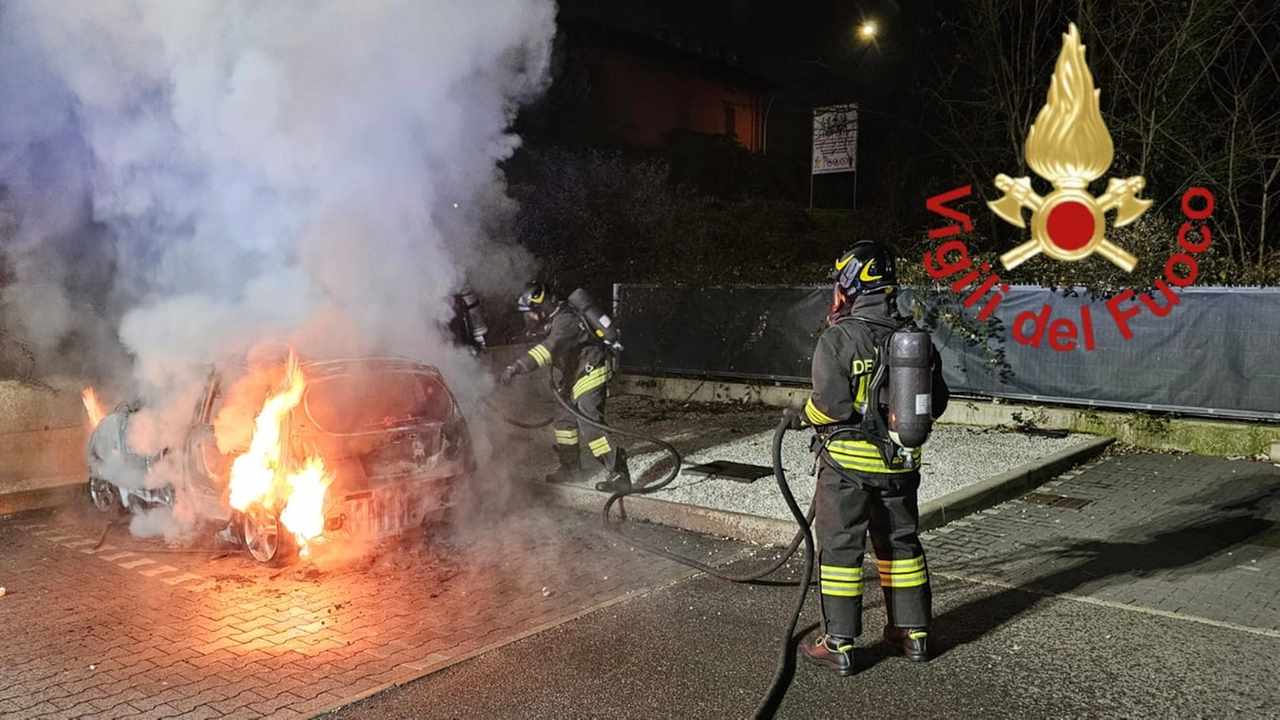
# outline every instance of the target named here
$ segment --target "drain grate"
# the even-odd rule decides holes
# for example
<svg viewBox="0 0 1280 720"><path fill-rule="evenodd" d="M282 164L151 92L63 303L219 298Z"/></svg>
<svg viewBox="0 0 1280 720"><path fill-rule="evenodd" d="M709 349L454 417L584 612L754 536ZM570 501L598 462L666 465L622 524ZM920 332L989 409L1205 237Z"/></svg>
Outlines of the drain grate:
<svg viewBox="0 0 1280 720"><path fill-rule="evenodd" d="M711 479L719 477L742 483L750 483L761 477L774 474L772 466L764 466L727 461L714 461L714 462L691 466L684 469L685 474L704 475Z"/></svg>
<svg viewBox="0 0 1280 720"><path fill-rule="evenodd" d="M1039 492L1032 492L1018 498L1018 500L1034 504L1078 510L1092 503L1094 500L1056 495Z"/></svg>

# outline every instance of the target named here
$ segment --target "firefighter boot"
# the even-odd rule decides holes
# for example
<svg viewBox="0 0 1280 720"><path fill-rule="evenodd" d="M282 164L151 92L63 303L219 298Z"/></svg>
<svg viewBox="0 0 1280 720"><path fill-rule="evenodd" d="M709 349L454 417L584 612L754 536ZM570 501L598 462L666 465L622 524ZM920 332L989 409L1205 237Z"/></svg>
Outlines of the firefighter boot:
<svg viewBox="0 0 1280 720"><path fill-rule="evenodd" d="M928 662L927 630L923 628L901 628L886 626L884 630L884 640L890 645L902 651L906 658L914 662Z"/></svg>
<svg viewBox="0 0 1280 720"><path fill-rule="evenodd" d="M607 472L605 481L597 483L595 487L598 491L612 493L629 493L632 489L632 485L625 450L618 447L614 469Z"/></svg>
<svg viewBox="0 0 1280 720"><path fill-rule="evenodd" d="M545 481L552 484L558 484L580 482L585 479L581 466L580 460L579 445L555 445L559 461L559 468L546 476Z"/></svg>
<svg viewBox="0 0 1280 720"><path fill-rule="evenodd" d="M819 634L812 639L802 644L801 649L803 656L810 662L815 665L833 670L837 676L847 677L854 673L853 650L853 640L826 634Z"/></svg>

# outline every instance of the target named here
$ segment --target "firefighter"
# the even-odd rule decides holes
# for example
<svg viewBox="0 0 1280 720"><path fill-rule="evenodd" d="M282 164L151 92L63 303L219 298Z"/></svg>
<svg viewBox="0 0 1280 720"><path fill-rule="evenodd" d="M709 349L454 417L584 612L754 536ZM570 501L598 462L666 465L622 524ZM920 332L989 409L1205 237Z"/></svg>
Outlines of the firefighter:
<svg viewBox="0 0 1280 720"><path fill-rule="evenodd" d="M889 618L883 634L885 641L918 663L928 660L928 629L931 618L931 591L926 560L918 534L919 449L905 452L917 462L906 461L890 456L889 464L862 421L865 413L877 411L882 398L868 398L868 389L884 338L906 319L899 317L895 304L897 284L893 257L885 246L862 241L839 258L830 277L835 281L833 305L812 358L812 392L801 413L792 414L793 429L806 421L815 429L814 447L819 456L814 524L819 553L822 631L801 646L805 659L845 677L854 673L853 644L862 631L863 559L868 530L878 562L878 574ZM945 410L948 396L936 347L932 349L932 417L938 417Z"/></svg>
<svg viewBox="0 0 1280 720"><path fill-rule="evenodd" d="M612 363L604 344L590 330L586 321L565 302L559 300L540 282L530 282L517 301L517 309L523 313L527 327L545 334L544 339L503 370L498 380L507 385L514 376L549 366L560 378L557 390L565 401L591 420L603 424L608 382L612 375ZM554 429L559 468L545 478L548 483L580 482L586 479L580 461L580 439L584 439L592 454L606 471L606 479L596 484L596 489L603 492L628 492L632 487L625 450L614 445L607 433L580 420L558 404Z"/></svg>

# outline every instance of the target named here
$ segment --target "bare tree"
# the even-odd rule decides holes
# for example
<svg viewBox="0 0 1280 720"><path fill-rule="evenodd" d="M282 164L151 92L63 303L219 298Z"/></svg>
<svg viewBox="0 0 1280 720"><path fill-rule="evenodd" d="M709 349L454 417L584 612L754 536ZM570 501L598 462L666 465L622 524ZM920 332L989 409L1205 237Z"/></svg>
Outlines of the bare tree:
<svg viewBox="0 0 1280 720"><path fill-rule="evenodd" d="M1103 113L1116 148L1115 174L1138 174L1148 177L1149 196L1161 203L1154 211L1176 214L1181 190L1193 185L1207 185L1217 196L1215 233L1223 253L1238 267L1266 264L1277 230L1276 195L1280 190L1280 74L1276 48L1280 43L1280 6L1264 0L1188 0L1176 3L1165 0L978 0L944 6L957 49L950 57L936 57L935 86L929 89L945 142L961 149L952 154L961 170L987 188L992 172L1011 172L1022 159L1025 137L1043 103L1062 35L1071 21L1078 24L1087 49L1087 62L1101 92Z"/></svg>

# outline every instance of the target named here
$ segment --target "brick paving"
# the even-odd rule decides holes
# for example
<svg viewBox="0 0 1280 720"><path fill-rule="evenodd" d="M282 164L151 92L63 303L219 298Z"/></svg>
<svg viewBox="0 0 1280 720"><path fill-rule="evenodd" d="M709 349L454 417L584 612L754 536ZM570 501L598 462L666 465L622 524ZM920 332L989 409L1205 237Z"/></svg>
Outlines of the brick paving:
<svg viewBox="0 0 1280 720"><path fill-rule="evenodd" d="M924 540L932 572L961 579L983 581L1045 593L1062 594L1280 633L1280 469L1269 464L1202 456L1153 454L1108 458L1085 465L1059 477L1029 494L925 534Z"/></svg>
<svg viewBox="0 0 1280 720"><path fill-rule="evenodd" d="M0 518L0 583L9 593L0 599L0 717L105 718L306 717L394 682L398 683L622 597L689 576L689 569L629 546L600 527L599 516L528 505L516 514L490 523L447 552L417 542L322 570L305 562L278 570L258 565L242 552L175 551L158 542L134 539L102 519L76 509ZM632 525L628 533L706 562L722 562L743 552L745 545L650 525Z"/></svg>

